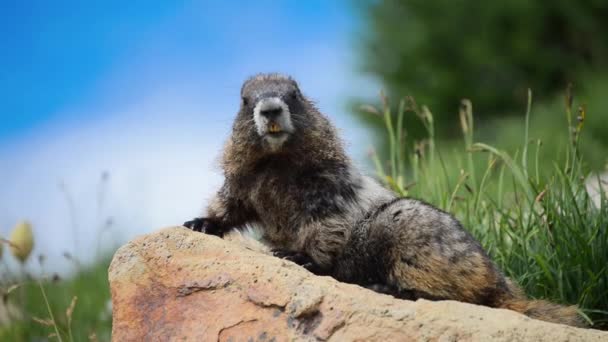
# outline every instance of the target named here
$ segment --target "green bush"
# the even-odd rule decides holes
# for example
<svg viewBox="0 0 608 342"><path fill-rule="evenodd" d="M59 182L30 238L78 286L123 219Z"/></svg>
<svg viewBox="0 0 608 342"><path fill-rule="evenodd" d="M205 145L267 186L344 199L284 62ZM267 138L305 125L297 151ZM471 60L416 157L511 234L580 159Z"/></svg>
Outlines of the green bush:
<svg viewBox="0 0 608 342"><path fill-rule="evenodd" d="M580 100L572 110L576 112L583 106L587 114L584 123L584 133L580 138L580 154L587 170L595 171L604 169L608 160L606 153L608 149L608 111L603 109L608 107L608 99L605 95L608 91L608 77L589 77L583 91L575 87L573 91ZM566 88L560 95L545 101L534 101L532 108L533 114L529 122L529 135L533 142L540 140L539 168L541 173L551 172L555 162L564 163L565 151L568 146L568 129L566 125L565 98ZM476 119L476 137L480 140L499 147L511 154L521 150L525 128L525 112L521 110L509 116L493 118L480 122ZM375 141L380 159L387 160L389 151L388 142L384 134L385 129L382 120L357 108L353 108L375 136ZM425 138L426 130L421 122L415 118L405 117L402 141L407 145L412 145ZM452 137L437 137L440 142L437 147L448 160L456 151L460 138L454 135L460 131L457 123L451 126ZM477 157L474 164L482 173L486 164ZM459 120L458 110L455 106L453 117ZM397 120L394 109L392 120Z"/></svg>
<svg viewBox="0 0 608 342"><path fill-rule="evenodd" d="M455 125L457 118L452 114L462 97L470 98L476 105L478 118L485 118L491 115L509 113L513 109L522 107L526 100L526 90L530 88L543 97L549 98L564 89L569 82L582 87L585 73L603 71L608 65L608 45L605 40L608 33L608 2L601 0L567 1L535 1L519 0L488 2L469 0L388 0L384 1L366 1L361 9L367 26L363 29L362 62L364 70L377 77L392 95L413 95L422 103L429 104L437 117L440 131L444 133Z"/></svg>

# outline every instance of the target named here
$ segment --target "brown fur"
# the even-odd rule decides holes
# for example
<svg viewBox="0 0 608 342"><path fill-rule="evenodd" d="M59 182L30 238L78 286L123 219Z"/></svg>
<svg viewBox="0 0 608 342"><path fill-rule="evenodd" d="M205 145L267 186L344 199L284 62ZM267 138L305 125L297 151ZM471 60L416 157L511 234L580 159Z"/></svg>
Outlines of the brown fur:
<svg viewBox="0 0 608 342"><path fill-rule="evenodd" d="M564 324L572 326L584 328L588 327L587 322L583 320L578 311L578 307L574 305L566 306L560 305L544 300L531 300L527 298L523 290L516 284L512 280L507 278L507 284L509 288L511 296L504 298L502 303L499 304L498 307L511 310L522 313L530 317L554 323Z"/></svg>
<svg viewBox="0 0 608 342"><path fill-rule="evenodd" d="M462 228L458 221L448 214L420 201L409 199L401 199L380 210L372 217L362 223L363 228L356 229L354 235L364 234L359 239L373 245L388 240L395 242L388 246L389 264L387 283L401 291L413 290L417 296L432 299L449 299L499 308L504 308L516 311L537 319L580 327L587 326L578 313L576 306L564 306L541 300L529 300L517 285L503 275L475 239ZM355 250L364 250L362 246L355 244ZM381 232L380 237L375 237L373 232ZM380 244L376 249L384 248Z"/></svg>

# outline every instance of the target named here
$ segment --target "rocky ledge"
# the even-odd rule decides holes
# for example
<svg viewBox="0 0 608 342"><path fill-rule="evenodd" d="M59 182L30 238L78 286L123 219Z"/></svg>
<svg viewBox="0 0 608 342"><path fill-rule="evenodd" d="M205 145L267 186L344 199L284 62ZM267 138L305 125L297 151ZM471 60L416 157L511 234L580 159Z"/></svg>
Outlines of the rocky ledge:
<svg viewBox="0 0 608 342"><path fill-rule="evenodd" d="M165 229L133 240L117 251L109 270L113 309L113 341L290 341L294 340L313 341L321 340L342 341L457 341L464 340L487 341L608 341L608 333L537 321L507 310L495 309L451 301L434 302L425 300L407 301L376 293L358 286L341 283L329 277L319 277L290 262L255 252L241 245L215 237L193 232L181 227Z"/></svg>

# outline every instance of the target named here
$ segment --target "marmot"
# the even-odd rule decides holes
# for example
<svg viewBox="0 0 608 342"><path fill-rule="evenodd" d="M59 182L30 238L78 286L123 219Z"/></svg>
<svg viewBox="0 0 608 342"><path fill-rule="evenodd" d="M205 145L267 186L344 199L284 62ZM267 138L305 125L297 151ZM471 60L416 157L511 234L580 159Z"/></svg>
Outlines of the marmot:
<svg viewBox="0 0 608 342"><path fill-rule="evenodd" d="M455 300L499 308L511 309L537 319L577 326L584 326L575 306L566 307L540 300L528 300L517 286L506 278L476 241L452 215L419 200L399 197L359 171L347 156L333 126L301 92L298 85L292 78L278 74L260 74L247 80L242 86L240 108L233 126L232 134L224 150L222 162L225 182L211 201L204 216L183 224L190 229L220 236L232 229L252 228L258 231L261 239L276 255L293 261L318 274L329 275L340 281L357 284L407 299Z"/></svg>

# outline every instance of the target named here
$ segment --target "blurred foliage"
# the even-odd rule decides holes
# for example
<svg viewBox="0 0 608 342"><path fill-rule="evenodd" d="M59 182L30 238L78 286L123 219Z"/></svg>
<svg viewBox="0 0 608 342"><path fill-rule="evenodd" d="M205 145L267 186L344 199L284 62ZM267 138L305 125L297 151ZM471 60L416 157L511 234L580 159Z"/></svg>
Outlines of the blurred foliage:
<svg viewBox="0 0 608 342"><path fill-rule="evenodd" d="M584 107L586 114L584 122L584 133L581 137L580 146L580 151L586 170L603 170L608 160L608 136L606 132L608 125L608 99L605 95L608 91L608 78L588 81L583 94L573 89L578 99L575 111L580 107ZM551 172L554 163L563 162L568 139L568 129L565 124L566 117L564 96L558 96L554 99L532 104L529 130L533 145L537 140L542 142L540 159L541 173ZM490 120L482 124L478 134L479 140L488 141L512 153L521 150L521 144L524 134L524 105L517 115Z"/></svg>
<svg viewBox="0 0 608 342"><path fill-rule="evenodd" d="M40 254L35 258L31 252L35 243L35 235L31 225L28 221L19 222L12 231L9 239L0 238L0 243L10 246L11 255L18 263L19 269L10 268L0 252L0 264L4 268L0 276L0 292L3 296L0 305L0 341L106 341L111 340L111 304L107 270L116 244L109 250L102 249L102 236L112 229L113 219L103 216L100 222L88 223L92 227L97 227L97 231L90 230L86 233L97 234L97 245L95 250L96 262L92 265L85 265L73 254L67 251L63 251L63 257L73 265L74 271L71 276L64 279L57 274L47 274L46 269L46 255ZM96 205L99 214L103 214L103 204L108 187L110 176L108 172L102 172L98 182ZM76 208L66 184L62 182L59 187L66 200L71 216L75 217ZM27 265L36 261L40 269L39 274L33 275L27 272ZM72 221L74 238L74 251L78 250L77 225Z"/></svg>
<svg viewBox="0 0 608 342"><path fill-rule="evenodd" d="M608 160L608 134L606 134L608 127L608 98L604 94L608 93L608 78L589 77L589 81L585 82L585 91L580 91L576 86L572 89L577 99L575 111L580 105L586 108L584 127L585 134L580 139L580 154L587 170L597 171L603 170ZM566 89L558 95L544 101L536 101L536 96L533 92L533 101L531 110L529 132L531 140L529 144L535 144L539 139L542 143L539 163L541 173L550 173L555 162L563 162L568 139L568 129L566 125L565 97ZM477 139L494 145L510 153L514 154L520 151L525 132L524 119L526 105L523 104L509 116L492 118L484 121L478 119L478 107L473 103L476 119L476 135ZM389 161L389 141L385 133L384 120L378 116L367 113L360 108L354 108L368 127L373 128L370 132L375 135L376 151L382 161ZM407 116L403 120L403 134L402 143L406 145L415 145L426 138L426 130L417 117ZM437 140L443 141L437 147L449 160L451 155L459 155L455 152L460 149L460 136L443 137L437 136ZM452 125L451 130L455 134L460 133L457 122ZM454 117L458 121L458 106L454 106ZM482 169L486 166L481 162L477 167ZM392 103L397 102L398 98L391 98ZM450 167L455 166L448 162Z"/></svg>
<svg viewBox="0 0 608 342"><path fill-rule="evenodd" d="M483 120L489 116L504 114L525 106L527 88L533 89L537 99L548 98L564 89L570 81L580 88L587 73L605 70L608 65L608 2L603 0L580 0L535 1L519 0L492 2L482 2L470 0L388 0L384 1L366 1L361 4L366 23L363 46L363 68L380 80L393 98L411 94L421 103L429 105L437 119L439 132L444 133L457 123L457 107L461 98L468 98L475 102L477 117Z"/></svg>
<svg viewBox="0 0 608 342"><path fill-rule="evenodd" d="M7 300L4 305L10 305L18 309L20 313L9 325L0 326L0 341L39 341L52 340L75 341L109 341L111 336L111 315L110 292L108 283L107 272L110 258L102 258L102 260L94 265L79 270L74 276L64 280L55 275L48 279L26 281L8 295ZM61 338L57 340L56 331L58 331ZM71 313L69 308L74 300ZM48 300L48 306L44 303Z"/></svg>

